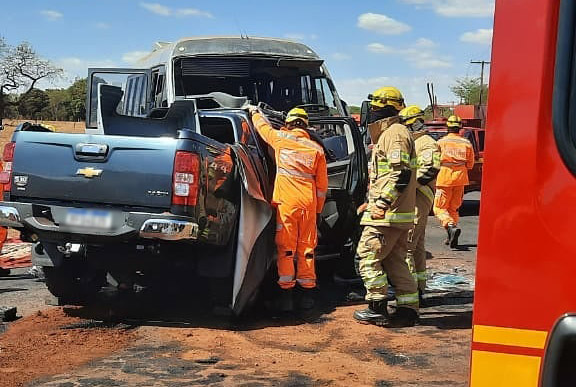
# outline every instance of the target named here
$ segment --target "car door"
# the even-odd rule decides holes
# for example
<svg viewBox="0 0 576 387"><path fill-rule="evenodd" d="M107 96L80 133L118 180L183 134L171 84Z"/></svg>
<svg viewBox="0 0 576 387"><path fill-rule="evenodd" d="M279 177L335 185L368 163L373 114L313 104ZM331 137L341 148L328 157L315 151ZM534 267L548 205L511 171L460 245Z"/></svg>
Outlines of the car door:
<svg viewBox="0 0 576 387"><path fill-rule="evenodd" d="M328 152L327 158L328 178L329 182L326 202L322 214L322 222L318 225L319 233L319 244L317 254L320 257L324 255L340 254L342 247L353 235L358 223L357 208L365 199L368 181L367 158L362 139L362 135L355 121L349 117L323 117L321 118L311 118L310 123L322 141Z"/></svg>

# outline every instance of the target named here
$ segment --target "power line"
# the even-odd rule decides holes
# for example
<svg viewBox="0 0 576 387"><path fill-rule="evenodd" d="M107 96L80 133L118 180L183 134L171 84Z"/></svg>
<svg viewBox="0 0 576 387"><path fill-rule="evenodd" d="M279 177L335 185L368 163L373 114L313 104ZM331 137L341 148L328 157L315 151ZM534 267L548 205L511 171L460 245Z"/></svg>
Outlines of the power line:
<svg viewBox="0 0 576 387"><path fill-rule="evenodd" d="M479 103L479 105L482 105L483 90L484 84L484 69L486 65L490 65L491 63L490 61L486 61L482 60L483 61L470 61L471 64L480 64L481 66L480 88Z"/></svg>

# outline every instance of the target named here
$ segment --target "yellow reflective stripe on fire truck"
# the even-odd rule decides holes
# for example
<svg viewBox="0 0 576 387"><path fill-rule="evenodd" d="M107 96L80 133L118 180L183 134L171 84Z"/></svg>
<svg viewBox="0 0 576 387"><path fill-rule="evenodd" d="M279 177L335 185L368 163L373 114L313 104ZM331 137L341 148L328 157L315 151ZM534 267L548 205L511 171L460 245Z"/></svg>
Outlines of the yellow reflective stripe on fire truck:
<svg viewBox="0 0 576 387"><path fill-rule="evenodd" d="M530 348L543 349L545 346L548 332L532 330L509 328L479 325L475 325L473 329L473 341L479 343L513 346Z"/></svg>
<svg viewBox="0 0 576 387"><path fill-rule="evenodd" d="M471 387L519 386L526 387L537 387L538 383L541 361L541 357L473 350L472 355L470 383Z"/></svg>
<svg viewBox="0 0 576 387"><path fill-rule="evenodd" d="M470 387L513 386L530 386L537 387L541 365L542 357L536 356L524 355L473 349L472 354ZM473 330L473 342L478 343L536 349L545 349L548 332L544 331L478 325L474 325ZM506 347L502 347L504 352Z"/></svg>

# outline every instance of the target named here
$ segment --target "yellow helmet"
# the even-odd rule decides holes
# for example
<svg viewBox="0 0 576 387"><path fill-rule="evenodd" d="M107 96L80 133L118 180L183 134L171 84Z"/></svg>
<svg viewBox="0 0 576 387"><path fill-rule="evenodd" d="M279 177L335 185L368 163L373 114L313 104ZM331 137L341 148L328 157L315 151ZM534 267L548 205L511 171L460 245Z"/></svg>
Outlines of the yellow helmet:
<svg viewBox="0 0 576 387"><path fill-rule="evenodd" d="M308 125L308 115L306 111L304 109L295 107L297 108L295 108L291 109L288 113L285 120L286 123L290 123L297 120L301 120L307 127Z"/></svg>
<svg viewBox="0 0 576 387"><path fill-rule="evenodd" d="M419 107L415 105L411 105L403 109L399 112L399 116L401 121L404 125L410 125L414 123L418 118L423 119L424 115L424 111Z"/></svg>
<svg viewBox="0 0 576 387"><path fill-rule="evenodd" d="M392 106L399 111L405 108L404 100L402 94L397 88L393 87L384 87L380 88L367 97L370 99L370 105L374 107L378 107L382 108L386 106Z"/></svg>
<svg viewBox="0 0 576 387"><path fill-rule="evenodd" d="M57 132L56 128L53 125L42 122L41 121L38 125L47 129L51 131L52 132Z"/></svg>
<svg viewBox="0 0 576 387"><path fill-rule="evenodd" d="M447 121L447 127L451 128L455 127L460 128L462 128L462 124L461 119L460 117L456 115L453 115L449 117Z"/></svg>

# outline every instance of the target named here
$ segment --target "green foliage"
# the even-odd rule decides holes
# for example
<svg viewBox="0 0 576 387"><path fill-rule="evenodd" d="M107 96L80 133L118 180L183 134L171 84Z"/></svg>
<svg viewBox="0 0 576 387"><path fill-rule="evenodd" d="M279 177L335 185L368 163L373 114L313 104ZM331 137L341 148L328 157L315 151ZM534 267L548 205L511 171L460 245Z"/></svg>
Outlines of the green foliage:
<svg viewBox="0 0 576 387"><path fill-rule="evenodd" d="M67 89L69 106L68 115L68 120L77 121L84 120L86 116L86 104L87 82L87 78L81 78L83 79L78 79Z"/></svg>
<svg viewBox="0 0 576 387"><path fill-rule="evenodd" d="M41 90L37 89L32 89L21 96L18 106L18 111L21 115L25 117L37 119L42 118L42 113L45 109L49 107L50 103L50 99L47 93Z"/></svg>
<svg viewBox="0 0 576 387"><path fill-rule="evenodd" d="M29 43L23 42L16 46L12 46L6 43L6 41L0 36L0 122L8 107L13 106L18 106L18 111L24 111L28 114L41 114L35 110L40 105L36 106L43 98L37 91L30 94L40 80L47 79L54 79L60 77L64 70L54 67L51 62L40 57L36 53ZM20 110L20 98L31 97ZM11 94L20 93L16 100L6 97Z"/></svg>
<svg viewBox="0 0 576 387"><path fill-rule="evenodd" d="M357 106L350 105L352 106L348 106L348 110L350 114L360 114L361 112L361 107Z"/></svg>
<svg viewBox="0 0 576 387"><path fill-rule="evenodd" d="M15 94L9 94L4 96L6 100L5 117L15 119L19 118L30 119L39 119L49 121L83 121L85 117L86 89L86 78L78 79L69 87L65 89L51 89L43 90L33 89L27 93L19 95Z"/></svg>
<svg viewBox="0 0 576 387"><path fill-rule="evenodd" d="M481 87L479 78L460 78L456 80L456 84L450 87L453 94L459 98L461 103L469 105L478 105L480 102L480 93ZM483 84L482 100L482 104L486 104L488 97L488 86Z"/></svg>

